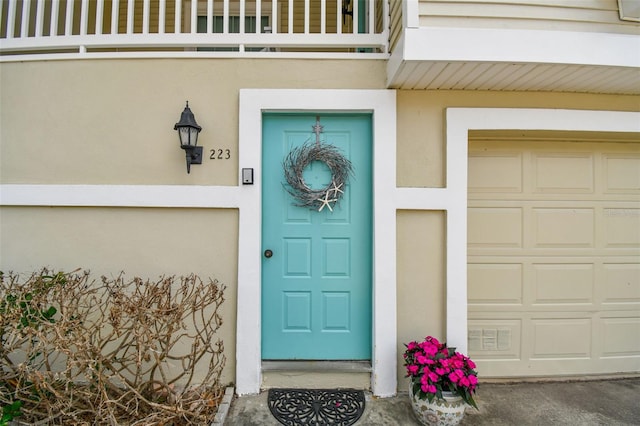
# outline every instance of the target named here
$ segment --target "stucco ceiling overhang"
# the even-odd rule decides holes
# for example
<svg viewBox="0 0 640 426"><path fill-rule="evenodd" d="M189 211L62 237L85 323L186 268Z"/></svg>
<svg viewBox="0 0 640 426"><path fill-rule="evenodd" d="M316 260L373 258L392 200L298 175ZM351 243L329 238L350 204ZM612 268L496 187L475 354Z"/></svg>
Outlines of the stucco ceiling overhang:
<svg viewBox="0 0 640 426"><path fill-rule="evenodd" d="M397 89L527 91L573 92L620 94L640 94L640 35L529 30L497 30L458 28L407 28L392 53L387 66L388 87Z"/></svg>

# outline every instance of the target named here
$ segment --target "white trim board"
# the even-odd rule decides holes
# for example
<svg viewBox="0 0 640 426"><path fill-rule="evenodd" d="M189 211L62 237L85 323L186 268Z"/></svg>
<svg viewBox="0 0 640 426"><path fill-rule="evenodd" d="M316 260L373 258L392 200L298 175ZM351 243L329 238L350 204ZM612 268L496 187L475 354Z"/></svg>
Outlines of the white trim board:
<svg viewBox="0 0 640 426"><path fill-rule="evenodd" d="M253 167L256 183L246 190L251 192L251 208L241 211L238 276L238 305L236 339L236 388L238 395L259 393L262 379L261 362L261 284L261 174L262 112L371 112L373 131L373 207L374 235L373 308L372 389L374 394L380 396L393 396L396 392L397 380L396 295L395 220L396 142L396 113L395 92L387 90L341 90L245 89L240 91L239 136L239 154L240 168Z"/></svg>
<svg viewBox="0 0 640 426"><path fill-rule="evenodd" d="M558 64L593 65L612 67L626 67L639 69L640 65L640 56L631 53L640 50L640 36L624 34L607 34L603 33L541 30L488 29L470 28L421 28L405 28L404 37L404 50L397 53L406 61L436 61L453 62L457 61ZM588 49L580 48L589 45Z"/></svg>
<svg viewBox="0 0 640 426"><path fill-rule="evenodd" d="M156 185L57 185L5 184L0 186L0 206L45 206L96 207L162 207L185 208L240 208L243 202L238 191L237 187L223 186Z"/></svg>

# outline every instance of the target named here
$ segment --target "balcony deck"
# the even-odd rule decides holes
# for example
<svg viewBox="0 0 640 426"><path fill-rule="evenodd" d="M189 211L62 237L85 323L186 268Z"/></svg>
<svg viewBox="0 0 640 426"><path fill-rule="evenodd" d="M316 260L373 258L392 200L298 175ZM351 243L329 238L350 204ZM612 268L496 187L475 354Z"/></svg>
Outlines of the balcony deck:
<svg viewBox="0 0 640 426"><path fill-rule="evenodd" d="M202 57L213 56L238 57L243 56L310 57L388 58L388 2L381 0L356 0L348 4L334 0L93 0L0 0L0 61L129 56L149 57Z"/></svg>
<svg viewBox="0 0 640 426"><path fill-rule="evenodd" d="M638 95L640 91L640 25L636 20L624 20L615 0L598 1L585 10L572 0L518 2L491 0L491 8L476 7L475 3L455 0L0 0L0 62L64 59L118 58L207 58L218 57L354 59L377 59L387 61L387 88L408 90L465 90L567 92Z"/></svg>

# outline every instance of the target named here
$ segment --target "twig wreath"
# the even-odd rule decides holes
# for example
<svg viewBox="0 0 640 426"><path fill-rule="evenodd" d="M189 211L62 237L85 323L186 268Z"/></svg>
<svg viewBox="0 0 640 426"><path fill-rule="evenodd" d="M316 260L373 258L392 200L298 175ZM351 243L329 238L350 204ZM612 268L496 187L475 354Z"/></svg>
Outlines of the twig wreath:
<svg viewBox="0 0 640 426"><path fill-rule="evenodd" d="M295 205L321 211L326 206L329 210L333 211L331 203L337 204L340 200L347 184L349 176L353 173L353 167L350 161L340 153L336 146L320 142L319 136L322 129L318 118L314 129L316 133L316 143L305 143L291 150L286 157L283 163L284 175L288 185L286 189L296 201ZM331 171L331 183L322 189L311 189L304 181L303 173L306 167L314 161L324 162Z"/></svg>

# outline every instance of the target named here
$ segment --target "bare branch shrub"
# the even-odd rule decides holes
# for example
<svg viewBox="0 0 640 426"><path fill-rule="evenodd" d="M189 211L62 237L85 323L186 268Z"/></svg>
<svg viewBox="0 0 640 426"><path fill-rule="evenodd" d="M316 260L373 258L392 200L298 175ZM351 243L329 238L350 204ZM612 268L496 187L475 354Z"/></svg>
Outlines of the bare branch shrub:
<svg viewBox="0 0 640 426"><path fill-rule="evenodd" d="M94 283L88 273L52 273L46 269L21 282L16 274L0 275L0 408L8 407L21 411L16 420L38 424L111 425L165 425L204 424L212 420L224 391L220 378L225 362L223 343L215 336L222 323L219 311L224 299L224 287L213 279L205 283L195 275L179 278L165 277L152 281L136 278L125 280L124 275Z"/></svg>

